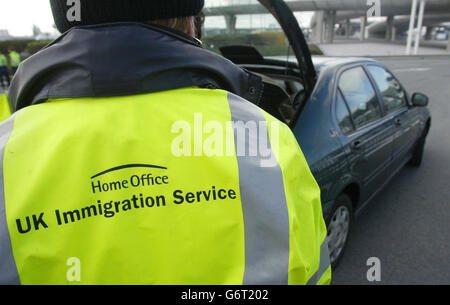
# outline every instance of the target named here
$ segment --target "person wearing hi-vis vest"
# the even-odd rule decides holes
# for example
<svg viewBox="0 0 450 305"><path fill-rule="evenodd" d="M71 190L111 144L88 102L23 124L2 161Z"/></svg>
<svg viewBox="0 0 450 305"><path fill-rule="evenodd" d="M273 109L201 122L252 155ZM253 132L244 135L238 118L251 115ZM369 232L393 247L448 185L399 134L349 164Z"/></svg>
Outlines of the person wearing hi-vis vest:
<svg viewBox="0 0 450 305"><path fill-rule="evenodd" d="M5 89L9 87L10 83L10 79L8 65L8 60L6 56L4 54L0 53L0 89L3 88ZM1 90L0 92L0 122L1 122L9 118L11 114L10 106L7 97L5 93L1 93Z"/></svg>
<svg viewBox="0 0 450 305"><path fill-rule="evenodd" d="M203 8L204 0L110 0L82 1L79 18L67 19L73 9L63 0L50 0L55 23L62 36L20 65L8 93L13 115L0 125L1 170L0 205L0 284L330 284L331 272L319 188L290 129L255 105L262 94L262 80L218 55L203 49L195 37L195 18Z"/></svg>
<svg viewBox="0 0 450 305"><path fill-rule="evenodd" d="M20 54L13 49L10 49L9 52L9 58L10 62L11 70L12 75L14 75L16 72L19 66L21 61L21 57Z"/></svg>
<svg viewBox="0 0 450 305"><path fill-rule="evenodd" d="M10 84L10 79L8 65L8 60L6 56L0 52L0 88L7 88Z"/></svg>

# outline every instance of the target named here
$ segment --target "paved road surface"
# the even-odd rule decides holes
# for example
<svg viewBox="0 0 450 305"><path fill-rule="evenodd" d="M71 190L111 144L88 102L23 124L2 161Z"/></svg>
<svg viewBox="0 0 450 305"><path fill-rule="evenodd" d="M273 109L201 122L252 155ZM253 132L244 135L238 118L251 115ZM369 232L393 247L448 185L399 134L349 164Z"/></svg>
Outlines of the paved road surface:
<svg viewBox="0 0 450 305"><path fill-rule="evenodd" d="M319 46L326 56L396 56L405 55L406 50L406 46L398 43L390 43L379 41L367 41L363 42L355 41L341 41L337 40L332 44L320 44ZM443 55L450 54L450 52L443 48L426 46L421 46L418 55Z"/></svg>
<svg viewBox="0 0 450 305"><path fill-rule="evenodd" d="M356 221L345 255L333 276L333 284L370 284L366 278L367 267L366 262L369 257L378 257L381 261L381 284L450 284L450 79L450 57L445 59L405 60L384 60L383 63L394 72L410 93L418 91L425 93L430 97L430 108L432 115L432 127L426 146L423 164L420 168L404 168L391 182L370 204Z"/></svg>

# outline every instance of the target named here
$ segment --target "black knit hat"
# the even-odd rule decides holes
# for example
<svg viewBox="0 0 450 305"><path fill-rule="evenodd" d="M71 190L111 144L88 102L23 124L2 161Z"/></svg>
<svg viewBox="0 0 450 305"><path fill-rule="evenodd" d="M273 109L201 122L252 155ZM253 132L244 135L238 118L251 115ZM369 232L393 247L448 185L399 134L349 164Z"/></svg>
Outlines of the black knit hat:
<svg viewBox="0 0 450 305"><path fill-rule="evenodd" d="M113 22L132 21L143 22L153 20L189 16L195 16L200 13L204 5L204 0L74 0L70 6L66 0L50 0L50 2L56 26L60 32L64 32L74 26L89 25Z"/></svg>

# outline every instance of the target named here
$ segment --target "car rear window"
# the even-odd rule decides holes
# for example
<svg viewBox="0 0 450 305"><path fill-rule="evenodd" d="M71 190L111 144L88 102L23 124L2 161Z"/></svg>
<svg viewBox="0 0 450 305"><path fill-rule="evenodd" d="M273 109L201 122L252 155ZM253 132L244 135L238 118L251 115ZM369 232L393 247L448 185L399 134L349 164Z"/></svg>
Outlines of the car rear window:
<svg viewBox="0 0 450 305"><path fill-rule="evenodd" d="M344 71L341 75L339 82L339 87L348 106L356 129L358 129L381 118L382 117L382 113L375 90L372 85L366 73L362 67L357 67Z"/></svg>
<svg viewBox="0 0 450 305"><path fill-rule="evenodd" d="M345 101L340 90L337 91L336 106L336 117L341 130L344 134L348 134L354 130L354 128L350 113Z"/></svg>
<svg viewBox="0 0 450 305"><path fill-rule="evenodd" d="M405 107L406 107L406 97L404 92L400 84L393 75L383 68L382 67L370 65L368 69L372 76L380 91L383 101L386 112L389 113L394 112Z"/></svg>

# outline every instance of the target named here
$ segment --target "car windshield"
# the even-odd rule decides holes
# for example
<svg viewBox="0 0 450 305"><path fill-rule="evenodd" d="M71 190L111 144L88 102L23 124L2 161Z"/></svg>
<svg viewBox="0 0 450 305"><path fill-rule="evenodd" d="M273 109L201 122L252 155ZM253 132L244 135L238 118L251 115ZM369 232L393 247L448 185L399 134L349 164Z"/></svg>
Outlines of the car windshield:
<svg viewBox="0 0 450 305"><path fill-rule="evenodd" d="M205 48L220 54L220 49L229 46L251 46L257 49L262 56L281 59L295 60L287 39L277 19L257 0L206 0L204 12L205 16L205 21L202 32L202 40Z"/></svg>

